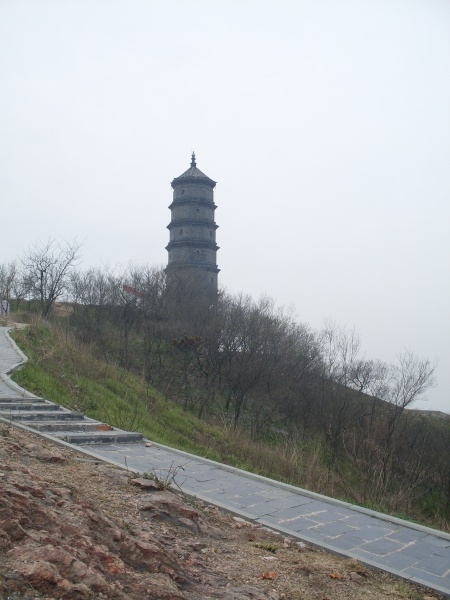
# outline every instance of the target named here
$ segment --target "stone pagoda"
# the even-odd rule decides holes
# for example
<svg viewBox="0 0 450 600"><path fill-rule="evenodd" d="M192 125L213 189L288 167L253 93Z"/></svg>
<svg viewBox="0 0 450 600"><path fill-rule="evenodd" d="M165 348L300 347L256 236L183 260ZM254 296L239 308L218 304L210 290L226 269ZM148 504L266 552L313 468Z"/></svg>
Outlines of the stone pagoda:
<svg viewBox="0 0 450 600"><path fill-rule="evenodd" d="M171 211L171 221L168 227L170 234L170 240L166 248L168 252L168 263L166 270L169 285L175 283L180 282L204 296L209 298L216 297L218 288L218 269L216 256L219 248L216 243L216 231L218 227L215 222L214 217L216 206L214 202L214 190L216 183L197 168L195 155L193 152L190 168L172 181L171 185L173 189L173 201L169 207Z"/></svg>

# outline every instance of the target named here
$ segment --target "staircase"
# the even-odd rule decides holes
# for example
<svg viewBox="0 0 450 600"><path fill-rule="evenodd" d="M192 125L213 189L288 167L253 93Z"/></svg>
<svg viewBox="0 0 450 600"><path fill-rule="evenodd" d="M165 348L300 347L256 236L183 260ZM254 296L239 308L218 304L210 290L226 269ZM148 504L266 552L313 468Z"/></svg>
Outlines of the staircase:
<svg viewBox="0 0 450 600"><path fill-rule="evenodd" d="M128 443L139 442L144 438L142 434L122 430L96 420L85 417L83 414L69 410L59 405L39 397L25 397L18 394L5 394L5 390L0 389L0 418L8 422L20 423L35 430L72 444Z"/></svg>
<svg viewBox="0 0 450 600"><path fill-rule="evenodd" d="M25 363L27 359L7 333L9 327L0 325L0 421L19 423L37 431L72 444L86 445L101 444L139 443L143 438L142 434L122 430L96 420L88 418L78 412L72 411L48 400L34 395L21 387L11 380L8 374L20 365Z"/></svg>

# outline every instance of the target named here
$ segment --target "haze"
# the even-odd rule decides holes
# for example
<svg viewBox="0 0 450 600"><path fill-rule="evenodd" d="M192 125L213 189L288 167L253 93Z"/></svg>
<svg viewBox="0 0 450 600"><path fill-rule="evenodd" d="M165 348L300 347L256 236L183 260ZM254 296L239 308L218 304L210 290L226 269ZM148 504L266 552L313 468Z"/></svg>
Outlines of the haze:
<svg viewBox="0 0 450 600"><path fill-rule="evenodd" d="M281 305L293 306L299 320L319 329L327 318L358 332L367 357L391 361L406 348L438 362L438 387L415 407L450 412L449 234L450 190L450 3L445 0L316 0L312 1L210 0L73 0L0 0L0 184L2 215L1 263L17 259L33 242L56 238L84 240L82 267L128 264L166 265L172 179L188 168L192 150L196 152L198 167L216 182L219 283L230 292L272 296Z"/></svg>

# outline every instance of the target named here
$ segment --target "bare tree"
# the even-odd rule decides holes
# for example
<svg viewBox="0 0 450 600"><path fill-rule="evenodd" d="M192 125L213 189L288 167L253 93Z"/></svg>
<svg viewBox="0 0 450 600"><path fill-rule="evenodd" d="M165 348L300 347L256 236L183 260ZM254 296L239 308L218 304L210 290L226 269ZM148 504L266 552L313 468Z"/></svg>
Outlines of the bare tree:
<svg viewBox="0 0 450 600"><path fill-rule="evenodd" d="M115 275L108 268L100 269L92 268L84 272L73 270L70 279L70 293L73 303L73 310L71 321L75 327L77 336L86 343L94 343L104 351L108 345L107 324L114 309L113 300L116 286ZM103 357L107 360L109 352L105 351Z"/></svg>
<svg viewBox="0 0 450 600"><path fill-rule="evenodd" d="M11 284L11 299L14 299L16 310L19 308L21 301L26 298L28 286L27 286L23 271L23 269L19 266L17 266L15 276Z"/></svg>
<svg viewBox="0 0 450 600"><path fill-rule="evenodd" d="M343 432L351 426L357 420L360 410L358 394L353 390L355 366L359 363L360 341L355 331L349 331L345 328L328 322L320 335L322 362L317 382L316 403L315 409L318 423L324 434L330 451L334 459L339 458Z"/></svg>
<svg viewBox="0 0 450 600"><path fill-rule="evenodd" d="M358 386L364 381L364 391L370 394L364 403L365 411L359 415L358 421L342 431L341 436L347 455L360 474L357 485L353 487L347 476L345 480L346 491L358 501L385 505L394 510L426 492L437 468L429 459L430 441L430 432L419 417L406 410L434 384L434 374L435 366L427 359L422 359L407 351L399 357L397 365L390 365L372 361L363 365L359 364L354 376Z"/></svg>
<svg viewBox="0 0 450 600"><path fill-rule="evenodd" d="M15 262L0 265L0 299L10 302L14 286L14 282L18 275L18 271L17 266Z"/></svg>
<svg viewBox="0 0 450 600"><path fill-rule="evenodd" d="M28 286L28 294L34 299L39 301L42 317L47 318L54 304L68 289L71 272L77 264L79 259L79 251L82 244L76 241L67 241L57 242L49 238L46 243L38 243L29 249L22 261L25 279Z"/></svg>

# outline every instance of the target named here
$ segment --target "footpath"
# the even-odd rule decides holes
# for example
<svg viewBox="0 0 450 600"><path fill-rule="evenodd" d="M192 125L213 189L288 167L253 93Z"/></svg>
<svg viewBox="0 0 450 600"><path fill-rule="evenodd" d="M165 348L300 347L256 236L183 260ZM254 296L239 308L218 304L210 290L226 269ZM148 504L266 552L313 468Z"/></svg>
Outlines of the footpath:
<svg viewBox="0 0 450 600"><path fill-rule="evenodd" d="M187 494L294 538L337 554L358 560L366 565L428 587L450 597L450 534L359 507L202 458L143 439L142 435L124 431L86 417L25 391L9 379L8 374L27 359L9 337L6 327L0 327L0 419L39 433L62 444L72 446L95 458L141 473L149 473Z"/></svg>

